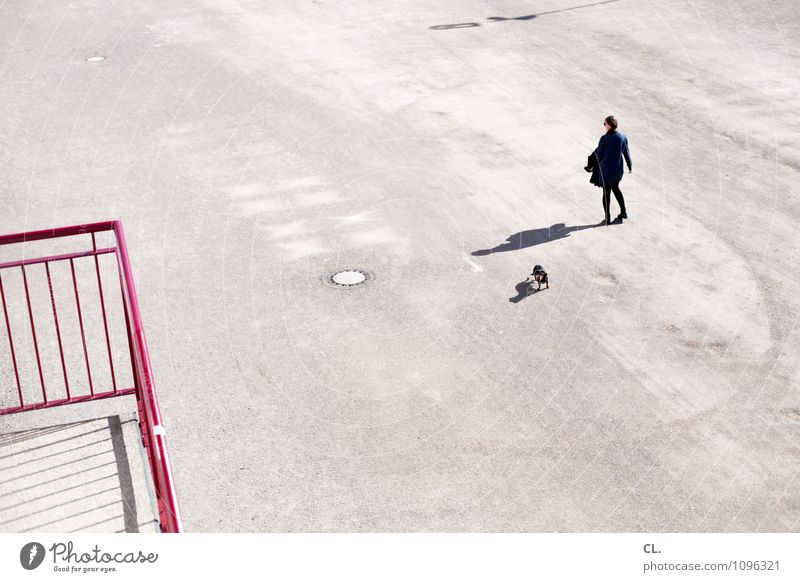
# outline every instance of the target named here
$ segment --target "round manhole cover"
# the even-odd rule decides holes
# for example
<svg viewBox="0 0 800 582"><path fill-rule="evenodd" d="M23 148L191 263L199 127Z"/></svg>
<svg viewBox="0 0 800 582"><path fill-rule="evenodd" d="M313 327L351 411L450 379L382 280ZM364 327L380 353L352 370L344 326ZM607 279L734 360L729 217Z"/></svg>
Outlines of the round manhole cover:
<svg viewBox="0 0 800 582"><path fill-rule="evenodd" d="M330 285L337 288L350 288L362 285L372 278L372 275L367 271L356 269L345 269L326 276L326 282Z"/></svg>

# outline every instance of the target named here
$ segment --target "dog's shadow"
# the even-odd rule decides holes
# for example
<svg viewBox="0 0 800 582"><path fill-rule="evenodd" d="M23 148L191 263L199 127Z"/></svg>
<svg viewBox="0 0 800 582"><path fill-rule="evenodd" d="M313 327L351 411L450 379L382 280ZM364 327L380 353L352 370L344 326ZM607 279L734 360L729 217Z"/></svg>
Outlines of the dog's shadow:
<svg viewBox="0 0 800 582"><path fill-rule="evenodd" d="M515 286L515 289L518 294L514 297L509 298L509 302L518 303L527 297L535 294L546 289L546 287L538 289L532 285L536 284L530 281L530 279L526 279Z"/></svg>
<svg viewBox="0 0 800 582"><path fill-rule="evenodd" d="M535 292L531 287L530 281L526 279L525 281L518 283L515 287L517 294L515 297L508 298L511 303L517 303L521 301L527 297L531 294Z"/></svg>

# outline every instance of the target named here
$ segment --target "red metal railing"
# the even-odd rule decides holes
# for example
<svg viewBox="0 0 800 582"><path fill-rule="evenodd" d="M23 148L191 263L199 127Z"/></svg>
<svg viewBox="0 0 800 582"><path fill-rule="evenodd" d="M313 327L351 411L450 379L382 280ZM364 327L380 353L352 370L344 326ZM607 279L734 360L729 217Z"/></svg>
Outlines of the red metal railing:
<svg viewBox="0 0 800 582"><path fill-rule="evenodd" d="M126 395L136 395L139 416L139 424L156 493L162 532L181 532L182 526L151 366L123 229L120 221L105 222L0 236L0 247L43 240L88 236L91 240L91 249L34 258L26 258L0 263L0 294L8 341L9 362L13 368L18 404L0 409L1 415ZM76 394L76 377L71 388L57 303L53 288L54 277L50 266L65 261L69 263L68 281L71 285L81 341L88 390L87 394ZM93 377L87 338L85 310L81 303L76 266L76 261L93 259L103 327L102 337L107 352L111 386L103 389ZM100 266L100 256L115 254L130 359L133 387L120 388L117 383L107 307ZM41 312L35 320L30 290L28 268L43 263L44 267L57 346L57 355L49 354L59 365L66 397L49 398L43 367L44 346L37 339L37 327L42 329ZM41 398L29 396L25 398L21 376L21 369L15 342L26 329L12 333L12 324L9 316L16 306L27 312L36 364L35 374L41 391ZM17 269L21 271L24 296L10 297L8 287L4 286L3 275ZM97 247L97 234L113 231L115 246L103 248Z"/></svg>

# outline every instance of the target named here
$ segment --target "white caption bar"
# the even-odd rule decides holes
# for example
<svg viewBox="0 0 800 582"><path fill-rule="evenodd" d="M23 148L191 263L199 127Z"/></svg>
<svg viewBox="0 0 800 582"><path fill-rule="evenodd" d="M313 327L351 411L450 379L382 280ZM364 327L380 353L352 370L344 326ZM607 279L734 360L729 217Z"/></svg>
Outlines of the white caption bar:
<svg viewBox="0 0 800 582"><path fill-rule="evenodd" d="M184 534L180 535L0 534L0 580L147 580L188 579L193 580L362 581L377 582L406 581L601 580L689 580L800 580L799 534Z"/></svg>

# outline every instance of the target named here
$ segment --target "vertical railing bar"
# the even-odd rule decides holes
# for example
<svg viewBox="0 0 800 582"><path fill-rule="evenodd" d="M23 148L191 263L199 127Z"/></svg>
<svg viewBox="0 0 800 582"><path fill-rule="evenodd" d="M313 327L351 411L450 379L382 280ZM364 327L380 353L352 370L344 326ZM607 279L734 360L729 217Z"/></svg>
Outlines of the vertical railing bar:
<svg viewBox="0 0 800 582"><path fill-rule="evenodd" d="M60 329L57 316L57 309L52 284L51 274L49 268L49 262L45 262L45 268L53 313L56 332L63 372L67 399L71 398L67 371L66 367L62 341L60 333Z"/></svg>
<svg viewBox="0 0 800 582"><path fill-rule="evenodd" d="M44 404L47 404L47 396L44 382L40 356L39 352L34 320L30 298L25 266L21 264L24 285L30 322L38 369L42 390Z"/></svg>
<svg viewBox="0 0 800 582"><path fill-rule="evenodd" d="M2 279L2 274L0 274L0 296L2 297L2 301L8 336L12 361L14 368L15 375L18 391L20 406L24 406L24 404L19 376L18 369L10 324Z"/></svg>
<svg viewBox="0 0 800 582"><path fill-rule="evenodd" d="M117 393L117 387L113 362L112 352L108 327L101 276L100 273L98 256L94 255L98 285L105 333L107 344L113 391ZM94 231L91 234L93 250L97 251L96 241Z"/></svg>
<svg viewBox="0 0 800 582"><path fill-rule="evenodd" d="M125 295L124 279L123 272L120 261L119 252L115 253L118 271L120 286L120 290L122 301L123 311L125 318L125 323L131 361L131 373L134 383L134 385L138 390L139 386L139 382L135 372L136 366L133 339L130 320L128 312L128 302Z"/></svg>
<svg viewBox="0 0 800 582"><path fill-rule="evenodd" d="M92 378L91 373L87 346L86 342L79 296L73 259L70 257L70 264L74 289L80 329L81 333L89 386L91 395L94 395Z"/></svg>

